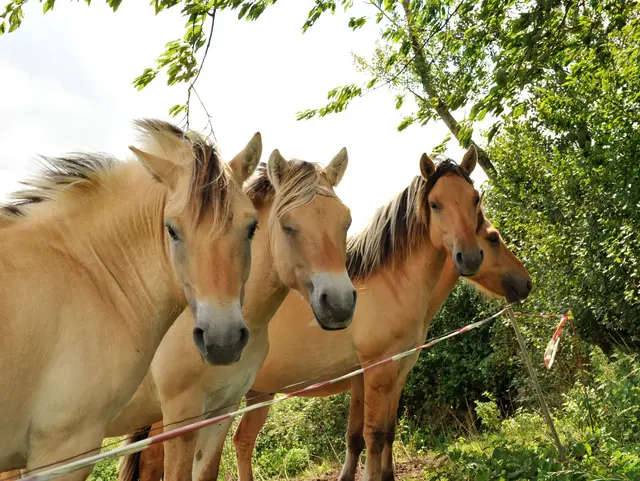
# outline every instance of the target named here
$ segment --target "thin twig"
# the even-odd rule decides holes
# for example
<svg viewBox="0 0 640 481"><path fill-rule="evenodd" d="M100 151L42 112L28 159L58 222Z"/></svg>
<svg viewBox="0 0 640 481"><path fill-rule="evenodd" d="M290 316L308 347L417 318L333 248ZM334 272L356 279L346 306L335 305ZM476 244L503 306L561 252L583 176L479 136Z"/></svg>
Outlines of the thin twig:
<svg viewBox="0 0 640 481"><path fill-rule="evenodd" d="M208 111L204 103L198 93L194 86L192 89L196 96L205 113L207 117L208 127L209 125L210 132L216 142L217 142L214 131L212 123L212 117Z"/></svg>
<svg viewBox="0 0 640 481"><path fill-rule="evenodd" d="M215 23L215 17L217 10L217 6L214 6L211 12L206 14L211 17L211 26L205 50L198 70L194 78L190 83L187 94L186 115L186 123L187 131L189 128L190 105L191 91L194 91L205 111L208 117L212 135L213 133L213 128L211 122L211 117L206 110L200 97L195 90L194 86L197 81L198 80L204 66L212 40Z"/></svg>

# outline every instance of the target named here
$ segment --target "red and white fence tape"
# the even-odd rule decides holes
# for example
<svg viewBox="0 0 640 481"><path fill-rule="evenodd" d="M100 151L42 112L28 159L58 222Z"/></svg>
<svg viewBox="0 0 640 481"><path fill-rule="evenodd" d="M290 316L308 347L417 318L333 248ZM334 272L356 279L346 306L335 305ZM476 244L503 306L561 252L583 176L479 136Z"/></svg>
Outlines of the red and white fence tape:
<svg viewBox="0 0 640 481"><path fill-rule="evenodd" d="M251 411L275 404L291 398L328 385L333 384L355 377L375 368L402 359L445 340L477 328L496 318L512 307L508 306L491 316L439 337L435 338L424 344L360 368L349 373L329 380L316 383L281 397L259 403L228 413L197 422L127 445L116 448L110 451L88 457L29 476L23 479L27 481L43 481L50 480L69 473L92 466L100 462L132 454L143 450L154 444L161 443L166 441ZM530 315L535 317L563 318L565 315Z"/></svg>

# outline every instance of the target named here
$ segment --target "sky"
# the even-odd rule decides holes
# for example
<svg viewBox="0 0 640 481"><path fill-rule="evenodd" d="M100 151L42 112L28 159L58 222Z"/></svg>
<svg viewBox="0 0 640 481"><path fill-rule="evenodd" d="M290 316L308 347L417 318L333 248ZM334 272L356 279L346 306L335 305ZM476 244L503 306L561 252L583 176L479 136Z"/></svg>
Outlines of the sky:
<svg viewBox="0 0 640 481"><path fill-rule="evenodd" d="M276 147L286 157L327 163L345 146L349 153L349 166L336 192L351 209L353 220L350 235L360 230L379 207L405 187L419 171L418 158L438 145L448 132L442 122L433 122L424 127L415 125L399 133L396 128L403 116L411 112L410 103L399 112L394 108L394 94L383 87L354 101L345 112L307 121L296 121L296 112L325 105L327 92L336 86L368 80L354 67L353 53L371 58L381 28L372 21L355 33L346 26L350 16L376 16L374 8L358 1L353 10L326 16L303 35L301 29L312 0L280 0L254 22L239 21L235 12L218 12L212 44L196 88L212 117L213 129L223 157L230 160L258 130L263 138L263 162ZM80 150L108 152L122 159L132 158L127 147L136 141L132 119L154 117L171 121L167 109L186 100L186 85L167 86L165 76L160 76L139 93L131 83L146 67L153 67L166 42L183 36L184 21L177 6L156 16L146 1L127 0L115 14L102 2L93 2L90 7L81 2L57 1L54 9L43 16L41 4L31 0L26 6L24 24L16 31L0 38L0 198L19 186L17 182L36 167L34 160L37 155L53 156ZM202 110L193 102L192 126L202 130L207 123ZM446 154L459 161L465 151L451 140ZM472 176L478 184L487 178L478 166Z"/></svg>

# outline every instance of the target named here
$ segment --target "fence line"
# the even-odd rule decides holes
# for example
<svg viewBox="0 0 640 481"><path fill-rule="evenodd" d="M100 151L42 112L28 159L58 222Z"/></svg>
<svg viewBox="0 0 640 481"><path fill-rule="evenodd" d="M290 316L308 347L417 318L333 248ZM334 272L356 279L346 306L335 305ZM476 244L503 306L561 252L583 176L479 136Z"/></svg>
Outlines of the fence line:
<svg viewBox="0 0 640 481"><path fill-rule="evenodd" d="M367 371L393 362L409 356L419 351L430 347L438 343L484 325L507 311L512 309L508 306L486 318L467 325L460 329L434 339L424 344L392 356L333 379L316 383L278 398L254 404L232 412L194 423L127 445L116 448L108 452L101 453L23 478L28 481L47 481L69 473L95 465L99 462L135 453L143 450L154 444L162 443L166 441L242 414L278 403L291 398L328 385L337 383L360 375Z"/></svg>
<svg viewBox="0 0 640 481"><path fill-rule="evenodd" d="M513 312L511 305L508 306L488 317L465 326L459 329L433 339L423 344L394 355L359 368L344 375L316 383L274 399L254 404L232 412L213 417L155 435L128 445L118 447L110 451L91 456L22 478L27 481L47 481L94 465L102 461L113 459L139 452L155 444L162 443L166 441L251 411L272 405L328 385L333 384L355 377L375 368L391 363L433 346L438 343L477 328L498 317L508 311L520 317L561 318L567 315L543 314L526 314ZM307 380L296 384L302 384L310 381Z"/></svg>

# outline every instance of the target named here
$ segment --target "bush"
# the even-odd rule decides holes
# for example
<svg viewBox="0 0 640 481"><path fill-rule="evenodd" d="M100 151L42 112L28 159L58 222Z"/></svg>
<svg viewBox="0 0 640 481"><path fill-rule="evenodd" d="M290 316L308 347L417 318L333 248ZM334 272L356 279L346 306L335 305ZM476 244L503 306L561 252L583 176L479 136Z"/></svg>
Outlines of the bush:
<svg viewBox="0 0 640 481"><path fill-rule="evenodd" d="M273 406L257 441L254 453L254 468L261 476L283 478L298 474L313 464L320 465L326 461L341 462L345 447L345 437L348 419L349 403L350 395L347 393L325 398L293 398ZM232 472L236 472L234 464Z"/></svg>
<svg viewBox="0 0 640 481"><path fill-rule="evenodd" d="M476 421L472 406L488 397L495 400L503 417L510 414L519 406L537 406L537 400L510 323L506 317L501 317L484 326L438 344L422 352L416 365L410 373L401 399L401 410L412 430L423 429L422 440L417 447L425 443L435 446L452 434L467 434L475 429ZM525 342L532 356L542 387L549 395L549 402L553 407L562 404L562 393L572 386L577 363L573 340L568 332L564 334L552 372L542 369L544 351L556 327L558 319L525 318L519 322ZM464 283L457 287L432 322L428 338L437 337L495 313L504 305L488 298Z"/></svg>
<svg viewBox="0 0 640 481"><path fill-rule="evenodd" d="M542 417L533 411L520 408L514 416L495 424L496 403L492 401L478 403L477 412L480 417L488 420L487 431L483 435L459 440L443 450L449 461L439 468L430 471L426 478L432 480L459 479L491 480L510 479L545 480L640 479L640 432L636 429L640 414L640 362L638 358L617 353L612 362L596 347L592 353L592 373L589 380L590 389L586 390L579 380L566 395L563 408L554 411L555 422L568 458L564 466L558 460L556 448L548 432L548 428Z"/></svg>

